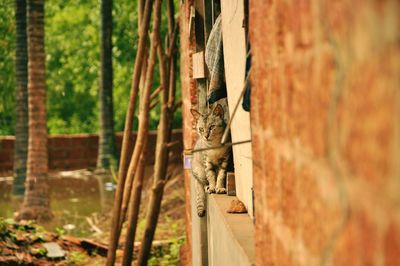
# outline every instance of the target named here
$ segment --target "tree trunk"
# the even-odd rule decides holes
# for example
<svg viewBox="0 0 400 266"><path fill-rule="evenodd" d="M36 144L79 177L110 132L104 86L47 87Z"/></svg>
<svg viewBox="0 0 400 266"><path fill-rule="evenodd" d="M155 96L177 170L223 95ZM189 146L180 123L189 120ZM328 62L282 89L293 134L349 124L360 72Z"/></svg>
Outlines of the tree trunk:
<svg viewBox="0 0 400 266"><path fill-rule="evenodd" d="M143 175L142 171L136 171L139 167L144 167L145 160L144 156L147 142L147 138L149 127L149 117L150 95L153 82L153 76L157 53L157 48L159 44L160 37L159 35L161 15L161 4L162 0L156 0L154 7L154 15L153 30L151 40L151 46L147 70L140 111L138 136L128 173L128 177L132 176L136 174L133 187L132 195L132 199L130 203L128 224L122 265L126 266L131 265L133 252L133 245L134 243L138 217L140 204L141 190ZM143 159L139 162L137 158Z"/></svg>
<svg viewBox="0 0 400 266"><path fill-rule="evenodd" d="M122 203L121 210L119 230L120 231L126 218L126 215L131 196L131 192L133 183L133 180L128 180L125 182L125 186L124 190ZM146 45L143 57L143 61L140 78L139 88L142 89L145 87L145 82L147 70L148 56L148 50ZM142 20L145 5L144 0L139 0L138 3L138 27L140 27Z"/></svg>
<svg viewBox="0 0 400 266"><path fill-rule="evenodd" d="M145 50L147 36L153 3L153 0L147 0L145 6L142 22L140 25L138 46L133 75L132 80L131 92L130 99L125 122L125 126L122 146L121 153L119 171L117 189L114 204L109 246L106 265L110 266L114 265L115 259L115 250L116 250L120 233L120 224L121 206L129 163L129 155L128 151L132 141L132 126L139 84Z"/></svg>
<svg viewBox="0 0 400 266"><path fill-rule="evenodd" d="M28 62L27 45L27 28L26 30L27 22L26 11L27 7L26 0L15 0L16 32L16 59L15 63L16 69L16 121L15 138L14 161L14 169L13 192L14 196L23 196L25 190L24 183L26 178L27 166L28 131L28 98L27 83L28 77L27 66Z"/></svg>
<svg viewBox="0 0 400 266"><path fill-rule="evenodd" d="M158 128L156 153L155 158L153 186L146 216L146 224L144 234L141 243L142 243L138 258L138 265L147 265L152 243L158 220L166 180L168 164L168 144L171 140L172 124L175 96L175 68L174 64L175 60L175 39L172 33L173 33L172 25L174 24L173 15L173 1L168 2L169 35L169 40L170 44L167 55L168 67L166 63L161 63L165 61L160 56L160 62L163 68L159 71L164 72L162 81L164 88L169 88L162 91L162 108ZM170 73L168 79L166 73Z"/></svg>
<svg viewBox="0 0 400 266"><path fill-rule="evenodd" d="M113 79L112 56L112 0L101 0L101 62L100 85L100 123L99 146L97 165L98 168L106 169L111 166L116 166L116 154L114 129L113 112Z"/></svg>
<svg viewBox="0 0 400 266"><path fill-rule="evenodd" d="M50 209L49 189L47 183L48 161L47 142L48 144L46 121L46 95L45 72L44 33L44 0L29 0L28 9L28 55L29 59L28 68L28 90L29 112L29 137L28 148L27 175L25 195L21 211L17 218L24 219L49 220L52 216Z"/></svg>
<svg viewBox="0 0 400 266"><path fill-rule="evenodd" d="M154 176L154 180L150 200L146 217L146 225L138 260L138 265L146 265L151 247L152 240L153 240L159 214L163 195L164 187L166 180L166 175L168 163L168 150L167 145L170 140L171 133L170 126L172 119L171 111L168 107L168 98L163 96L162 110L161 113L157 137L156 160L154 168L155 169ZM168 90L163 90L161 94L168 94Z"/></svg>

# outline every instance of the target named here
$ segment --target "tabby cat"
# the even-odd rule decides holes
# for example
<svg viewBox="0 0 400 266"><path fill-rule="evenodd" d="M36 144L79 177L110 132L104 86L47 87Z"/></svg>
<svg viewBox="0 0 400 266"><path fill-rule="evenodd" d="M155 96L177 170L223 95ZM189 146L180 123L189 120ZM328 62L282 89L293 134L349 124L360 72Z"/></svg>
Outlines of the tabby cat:
<svg viewBox="0 0 400 266"><path fill-rule="evenodd" d="M205 215L205 192L223 194L221 193L226 193L225 182L226 170L231 152L230 147L223 147L219 148L200 151L193 154L192 165L192 175L195 179L197 213L200 218ZM221 139L226 126L224 119L224 112L223 107L218 103L211 113L205 114L200 114L197 110L191 109L192 114L196 120L196 128L199 137L194 149L204 149L221 145Z"/></svg>

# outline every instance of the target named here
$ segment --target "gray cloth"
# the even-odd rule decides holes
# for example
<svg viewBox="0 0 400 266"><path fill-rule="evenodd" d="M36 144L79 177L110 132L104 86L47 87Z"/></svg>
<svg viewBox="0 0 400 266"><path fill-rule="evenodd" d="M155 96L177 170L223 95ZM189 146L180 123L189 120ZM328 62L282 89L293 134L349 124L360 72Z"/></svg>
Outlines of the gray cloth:
<svg viewBox="0 0 400 266"><path fill-rule="evenodd" d="M227 97L226 87L224 79L224 69L223 52L222 29L222 22L221 15L219 15L214 24L209 36L206 47L205 56L205 60L207 67L209 71L209 87L207 93L207 100L210 105L221 99Z"/></svg>

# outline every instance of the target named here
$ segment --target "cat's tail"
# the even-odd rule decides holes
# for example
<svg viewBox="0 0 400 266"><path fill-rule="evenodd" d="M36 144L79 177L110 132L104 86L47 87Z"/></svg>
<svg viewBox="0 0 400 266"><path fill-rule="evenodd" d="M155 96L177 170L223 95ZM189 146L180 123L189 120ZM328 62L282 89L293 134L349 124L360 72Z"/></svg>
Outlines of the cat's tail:
<svg viewBox="0 0 400 266"><path fill-rule="evenodd" d="M196 178L195 182L196 186L196 203L197 213L199 217L203 217L205 214L205 192L203 184L201 184Z"/></svg>

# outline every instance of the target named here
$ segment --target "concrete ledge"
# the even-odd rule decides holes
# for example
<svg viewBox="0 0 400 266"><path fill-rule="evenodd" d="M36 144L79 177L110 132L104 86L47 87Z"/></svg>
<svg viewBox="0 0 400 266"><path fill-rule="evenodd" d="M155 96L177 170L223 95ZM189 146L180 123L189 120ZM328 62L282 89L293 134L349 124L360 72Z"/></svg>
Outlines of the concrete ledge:
<svg viewBox="0 0 400 266"><path fill-rule="evenodd" d="M253 226L252 220L248 214L230 214L226 212L229 207L232 200L236 198L225 195L212 194L208 196L207 222L208 234L208 265L221 266L227 265L232 266L236 265L240 266L249 265L255 265L254 224Z"/></svg>

